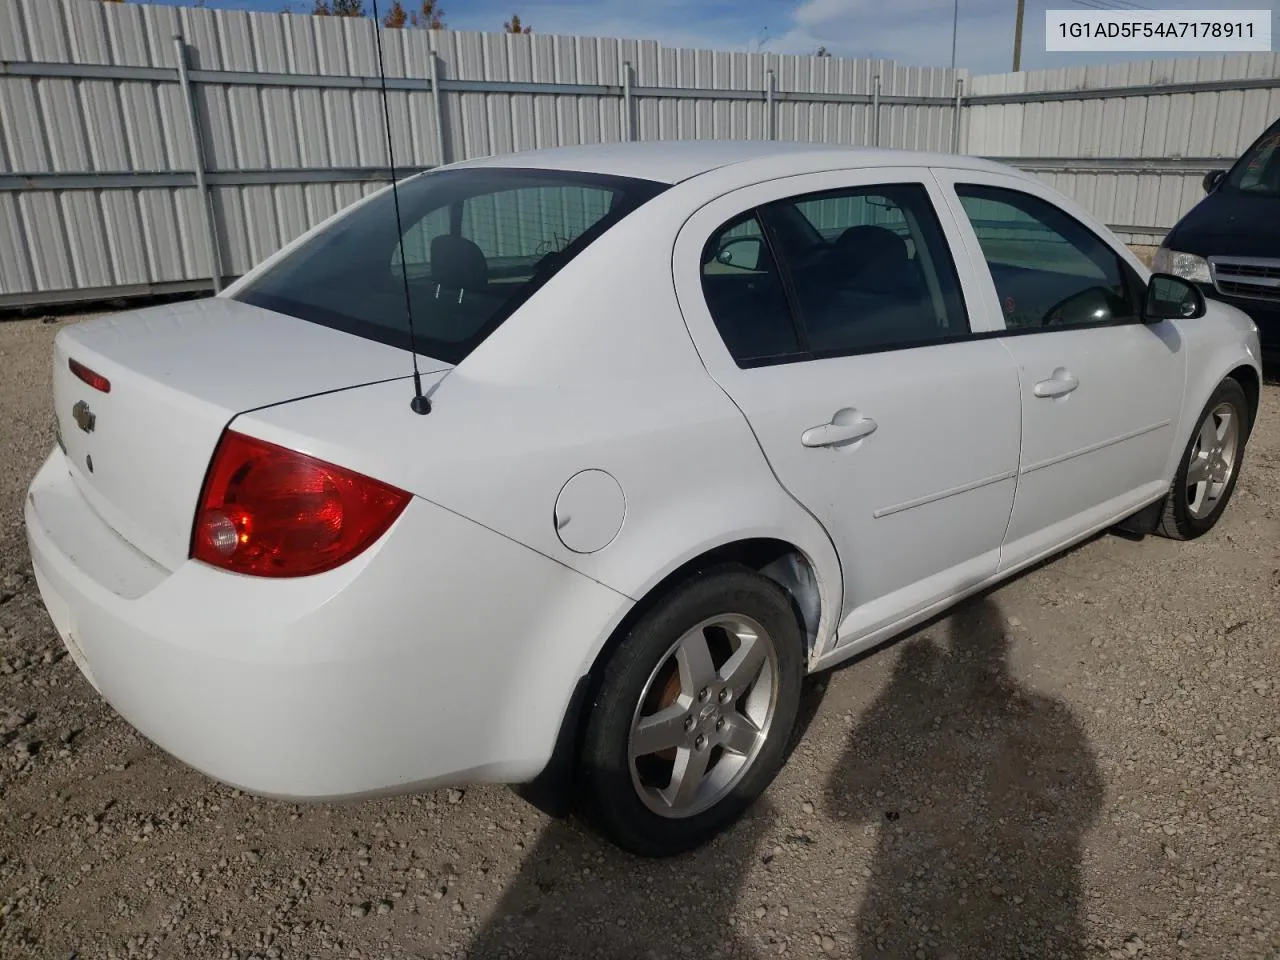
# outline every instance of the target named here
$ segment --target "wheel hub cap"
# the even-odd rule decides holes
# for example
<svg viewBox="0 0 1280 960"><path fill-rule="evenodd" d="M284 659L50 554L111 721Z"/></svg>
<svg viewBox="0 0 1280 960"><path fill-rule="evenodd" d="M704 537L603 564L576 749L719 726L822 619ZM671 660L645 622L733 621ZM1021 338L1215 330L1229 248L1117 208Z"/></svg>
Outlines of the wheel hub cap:
<svg viewBox="0 0 1280 960"><path fill-rule="evenodd" d="M754 762L769 733L776 707L777 659L772 639L758 622L744 615L728 614L703 621L675 642L650 676L633 717L628 747L631 777L638 794L647 807L662 816L676 818L694 816L719 802L734 788Z"/></svg>
<svg viewBox="0 0 1280 960"><path fill-rule="evenodd" d="M1209 412L1201 424L1193 445L1187 469L1187 486L1186 491L1188 511L1194 519L1203 519L1210 515L1220 502L1232 478L1240 434L1239 420L1235 409L1230 403L1222 403Z"/></svg>

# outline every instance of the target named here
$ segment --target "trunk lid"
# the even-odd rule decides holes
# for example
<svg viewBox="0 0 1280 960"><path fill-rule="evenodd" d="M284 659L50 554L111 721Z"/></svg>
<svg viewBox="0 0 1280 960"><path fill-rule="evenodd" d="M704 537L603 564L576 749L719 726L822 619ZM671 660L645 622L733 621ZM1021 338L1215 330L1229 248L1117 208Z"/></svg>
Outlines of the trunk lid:
<svg viewBox="0 0 1280 960"><path fill-rule="evenodd" d="M194 513L211 456L223 429L237 414L308 396L408 376L412 358L403 350L226 298L212 298L114 315L63 329L55 339L53 392L59 437L73 477L88 503L119 535L170 571L187 559ZM72 359L109 380L109 392L98 390L70 370ZM423 372L445 369L449 365L421 358Z"/></svg>

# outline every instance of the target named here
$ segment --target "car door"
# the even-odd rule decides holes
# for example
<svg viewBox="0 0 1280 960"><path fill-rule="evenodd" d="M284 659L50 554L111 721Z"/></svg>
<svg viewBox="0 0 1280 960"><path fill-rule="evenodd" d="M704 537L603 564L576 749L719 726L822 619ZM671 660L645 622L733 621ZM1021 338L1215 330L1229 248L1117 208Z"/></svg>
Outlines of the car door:
<svg viewBox="0 0 1280 960"><path fill-rule="evenodd" d="M1016 499L1002 553L1002 567L1016 566L1042 555L1083 532L1111 523L1163 494L1184 390L1186 358L1179 335L1171 321L1148 325L1141 320L1143 282L1124 248L1045 188L1020 178L968 171L939 171L939 180L948 183L975 259L985 264L986 293L976 308L1003 319L1007 332L1001 339L1016 362L1020 375L1023 430Z"/></svg>
<svg viewBox="0 0 1280 960"><path fill-rule="evenodd" d="M741 409L780 483L826 527L841 559L845 591L837 643L874 639L892 624L993 575L1013 501L1020 417L1016 368L999 341L981 338L989 317L966 313L965 301L980 293L973 264L952 255L959 228L949 214L939 216L938 189L925 169L882 169L788 177L736 191L703 206L682 228L674 253L675 286L690 332L710 374Z"/></svg>

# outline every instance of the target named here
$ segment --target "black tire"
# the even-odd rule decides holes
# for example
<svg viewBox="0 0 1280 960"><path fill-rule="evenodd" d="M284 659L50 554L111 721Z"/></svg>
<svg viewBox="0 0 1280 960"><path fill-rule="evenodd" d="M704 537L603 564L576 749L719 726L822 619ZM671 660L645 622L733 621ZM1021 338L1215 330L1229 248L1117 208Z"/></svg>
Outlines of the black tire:
<svg viewBox="0 0 1280 960"><path fill-rule="evenodd" d="M1245 393L1239 382L1232 378L1226 378L1215 390L1197 419L1180 462L1171 488L1164 501L1156 532L1174 540L1190 540L1207 533L1218 522L1234 491L1252 424L1249 404ZM1187 478L1201 425L1214 409L1225 403L1232 407L1239 426L1239 434L1230 476L1223 491L1210 511L1200 518L1192 513Z"/></svg>
<svg viewBox="0 0 1280 960"><path fill-rule="evenodd" d="M728 564L703 572L673 590L633 625L606 664L589 706L578 769L581 801L586 815L605 836L627 851L647 857L673 856L701 846L737 820L771 783L784 761L799 708L804 669L803 638L791 597L777 584L742 565ZM663 816L649 809L633 781L629 749L632 724L651 676L669 657L673 645L702 622L723 615L741 615L755 620L773 640L774 660L773 719L760 747L732 787L709 809L684 817Z"/></svg>

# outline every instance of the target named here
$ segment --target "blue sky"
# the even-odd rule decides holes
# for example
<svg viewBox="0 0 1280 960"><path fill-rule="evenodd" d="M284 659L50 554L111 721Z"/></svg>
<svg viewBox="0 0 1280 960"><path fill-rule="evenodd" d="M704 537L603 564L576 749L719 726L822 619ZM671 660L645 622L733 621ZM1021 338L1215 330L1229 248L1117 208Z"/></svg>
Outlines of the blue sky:
<svg viewBox="0 0 1280 960"><path fill-rule="evenodd" d="M946 66L951 58L953 0L646 0L441 0L447 24L452 29L497 30L514 12L537 32L647 38L675 46L740 50L755 49L762 41L765 51L808 54L824 44L834 55L888 57L906 64ZM979 73L1002 72L1010 70L1015 0L959 0L958 65ZM1148 54L1108 55L1048 53L1044 50L1045 9L1086 9L1065 0L1027 0L1022 69L1040 69L1111 60L1150 59ZM1280 0L1134 0L1145 7L1163 9L1271 9L1274 34L1280 38ZM206 7L268 11L282 10L288 0L206 0ZM295 10L310 9L310 0L293 0ZM391 0L378 0L380 8L389 6ZM178 5L179 0L151 0Z"/></svg>

